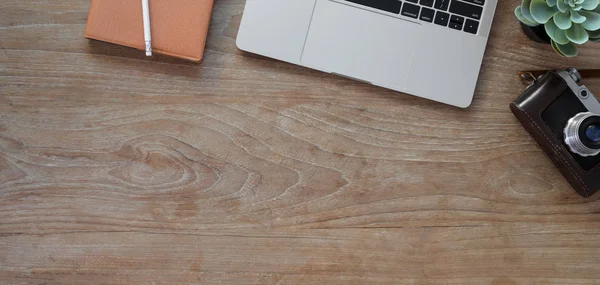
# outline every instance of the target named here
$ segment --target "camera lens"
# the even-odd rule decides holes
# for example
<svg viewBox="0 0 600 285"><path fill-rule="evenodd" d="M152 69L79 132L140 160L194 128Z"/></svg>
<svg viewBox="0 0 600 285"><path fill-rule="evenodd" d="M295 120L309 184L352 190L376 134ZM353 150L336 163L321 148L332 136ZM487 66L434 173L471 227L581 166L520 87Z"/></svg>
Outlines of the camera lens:
<svg viewBox="0 0 600 285"><path fill-rule="evenodd" d="M600 124L591 124L586 128L585 132L587 139L594 143L600 143Z"/></svg>
<svg viewBox="0 0 600 285"><path fill-rule="evenodd" d="M581 156L586 157L595 156L600 154L600 115L589 112L580 113L569 120L564 130L565 140L566 145L569 147L570 151Z"/></svg>

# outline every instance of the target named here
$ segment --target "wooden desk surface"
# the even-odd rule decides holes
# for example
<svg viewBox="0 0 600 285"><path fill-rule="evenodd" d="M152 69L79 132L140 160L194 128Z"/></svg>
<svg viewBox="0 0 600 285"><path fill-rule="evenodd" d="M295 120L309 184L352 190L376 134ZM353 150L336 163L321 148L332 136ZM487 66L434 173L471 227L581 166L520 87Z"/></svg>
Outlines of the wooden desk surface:
<svg viewBox="0 0 600 285"><path fill-rule="evenodd" d="M89 5L87 0L1 1L0 10L0 284L462 284L600 284L600 195L586 200L577 196L508 110L508 104L524 89L514 75L516 70L565 67L594 68L600 67L600 45L587 45L576 60L560 58L547 46L534 44L521 33L512 12L518 0L500 1L474 104L467 111L237 51L234 43L245 0L217 0L204 64L198 65L164 57L146 59L142 52L82 38ZM588 86L600 91L600 80L589 80Z"/></svg>

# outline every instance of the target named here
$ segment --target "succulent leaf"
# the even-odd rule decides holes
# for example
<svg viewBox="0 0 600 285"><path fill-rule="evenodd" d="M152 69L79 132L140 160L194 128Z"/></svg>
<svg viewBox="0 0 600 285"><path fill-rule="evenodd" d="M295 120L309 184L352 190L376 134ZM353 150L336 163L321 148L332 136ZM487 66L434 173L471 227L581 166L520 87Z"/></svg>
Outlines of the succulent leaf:
<svg viewBox="0 0 600 285"><path fill-rule="evenodd" d="M581 3L582 9L590 11L596 9L600 4L600 0L586 0L582 4Z"/></svg>
<svg viewBox="0 0 600 285"><path fill-rule="evenodd" d="M547 0L547 2L548 6L553 7L555 7L557 4L557 0Z"/></svg>
<svg viewBox="0 0 600 285"><path fill-rule="evenodd" d="M568 43L571 41L567 38L566 33L566 31L559 28L554 22L555 21L548 21L545 25L545 30L546 32L550 37L553 41L563 45Z"/></svg>
<svg viewBox="0 0 600 285"><path fill-rule="evenodd" d="M570 18L570 12L563 13L559 11L554 15L553 20L557 27L563 30L567 30L568 29L572 26L572 22Z"/></svg>
<svg viewBox="0 0 600 285"><path fill-rule="evenodd" d="M564 13L570 10L570 6L563 0L558 0L557 5L558 10L559 10Z"/></svg>
<svg viewBox="0 0 600 285"><path fill-rule="evenodd" d="M522 14L527 20L531 22L536 23L536 21L532 16L530 12L530 8L531 2L533 0L523 0L523 2L521 6L521 10Z"/></svg>
<svg viewBox="0 0 600 285"><path fill-rule="evenodd" d="M571 10L571 21L574 23L580 24L584 22L586 19L587 18L578 13L580 12L578 12L573 10Z"/></svg>
<svg viewBox="0 0 600 285"><path fill-rule="evenodd" d="M573 25L570 29L566 30L565 34L570 41L576 44L580 44L580 45L585 43L589 40L589 36L587 32L583 27L581 24L573 24Z"/></svg>
<svg viewBox="0 0 600 285"><path fill-rule="evenodd" d="M594 13L595 12L584 11L580 11L580 15L581 14L586 17L586 21L583 22L582 25L586 30L591 31L595 31L599 29L600 29L600 14Z"/></svg>
<svg viewBox="0 0 600 285"><path fill-rule="evenodd" d="M574 57L578 55L578 50L575 44L571 43L564 45L557 44L556 42L552 41L552 46L556 52L563 56L568 57Z"/></svg>
<svg viewBox="0 0 600 285"><path fill-rule="evenodd" d="M588 34L590 38L600 38L600 30L593 31L589 31L588 29Z"/></svg>
<svg viewBox="0 0 600 285"><path fill-rule="evenodd" d="M545 24L547 22L553 17L556 12L556 10L552 7L548 6L546 1L544 0L532 0L531 3L530 7L530 11L531 15L535 21L541 24Z"/></svg>
<svg viewBox="0 0 600 285"><path fill-rule="evenodd" d="M531 27L535 27L541 25L537 23L529 20L530 19L525 18L523 14L522 13L522 9L519 5L517 8L516 6L515 13L516 17L524 24Z"/></svg>

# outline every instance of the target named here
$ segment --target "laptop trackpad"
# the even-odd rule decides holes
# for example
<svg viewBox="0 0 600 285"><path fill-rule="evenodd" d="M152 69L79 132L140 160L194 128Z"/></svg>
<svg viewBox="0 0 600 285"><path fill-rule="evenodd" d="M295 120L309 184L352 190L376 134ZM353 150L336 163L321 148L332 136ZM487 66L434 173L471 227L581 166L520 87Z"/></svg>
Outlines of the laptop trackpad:
<svg viewBox="0 0 600 285"><path fill-rule="evenodd" d="M318 0L316 5L301 61L306 66L359 79L390 88L400 89L405 86L415 49L419 45L422 25L364 9L327 0Z"/></svg>

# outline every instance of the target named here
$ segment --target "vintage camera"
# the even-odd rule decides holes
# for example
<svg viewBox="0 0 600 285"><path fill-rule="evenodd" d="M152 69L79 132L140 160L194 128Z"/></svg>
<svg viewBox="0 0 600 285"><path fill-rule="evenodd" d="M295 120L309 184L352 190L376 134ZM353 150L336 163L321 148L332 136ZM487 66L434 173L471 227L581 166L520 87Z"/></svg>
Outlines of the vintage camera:
<svg viewBox="0 0 600 285"><path fill-rule="evenodd" d="M578 84L581 79L579 72L575 68L565 70L550 72L537 78L531 86L510 105L512 112L552 160L576 191L584 197L589 197L599 190L600 186L600 104L594 95L587 87Z"/></svg>

